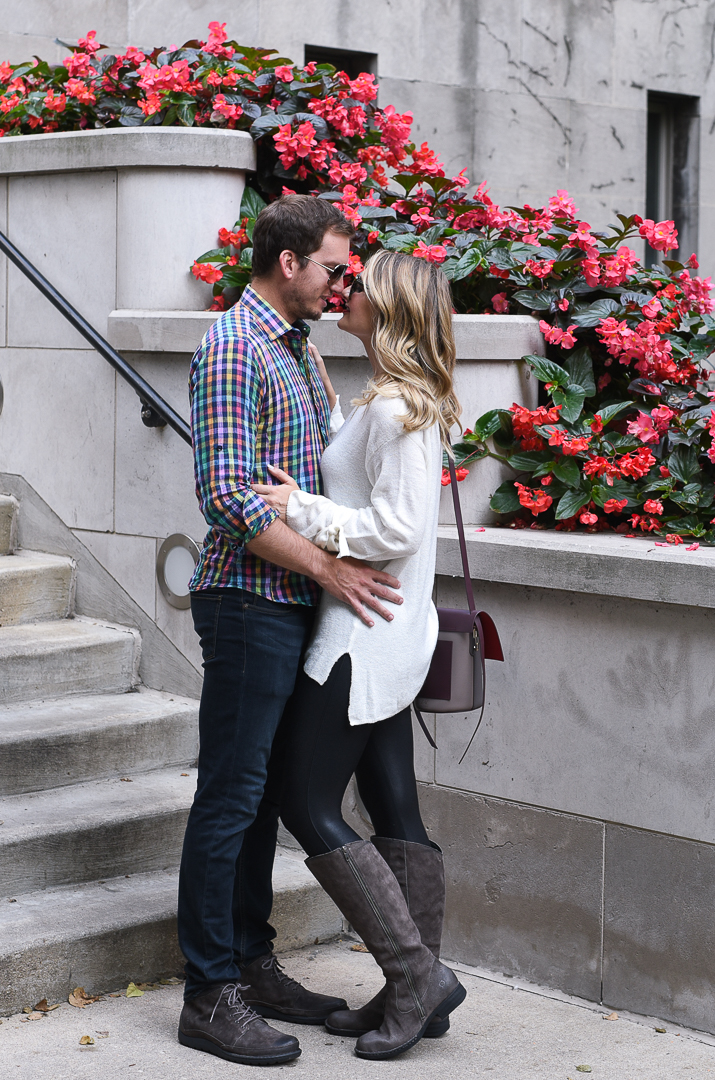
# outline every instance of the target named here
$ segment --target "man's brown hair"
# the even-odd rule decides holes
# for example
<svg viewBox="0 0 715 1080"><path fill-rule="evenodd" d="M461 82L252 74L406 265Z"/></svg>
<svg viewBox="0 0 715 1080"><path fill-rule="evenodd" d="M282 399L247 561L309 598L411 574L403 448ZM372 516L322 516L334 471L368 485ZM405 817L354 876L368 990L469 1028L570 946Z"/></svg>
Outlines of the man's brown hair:
<svg viewBox="0 0 715 1080"><path fill-rule="evenodd" d="M300 256L310 255L321 247L326 232L330 230L338 234L352 238L355 234L355 229L340 211L329 201L308 195L292 194L282 196L263 209L258 216L253 233L252 275L255 279L267 275L277 263L281 252L288 249Z"/></svg>

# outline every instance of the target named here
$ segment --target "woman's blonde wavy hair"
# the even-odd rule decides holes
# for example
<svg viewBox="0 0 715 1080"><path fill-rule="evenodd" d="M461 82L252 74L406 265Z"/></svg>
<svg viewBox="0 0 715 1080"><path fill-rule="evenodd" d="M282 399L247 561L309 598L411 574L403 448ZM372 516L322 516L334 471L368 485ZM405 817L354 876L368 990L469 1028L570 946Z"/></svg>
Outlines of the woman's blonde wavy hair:
<svg viewBox="0 0 715 1080"><path fill-rule="evenodd" d="M462 409L453 391L453 377L456 355L452 326L452 299L448 280L438 266L407 254L381 250L369 259L361 276L365 293L375 313L375 325L372 341L381 371L369 380L365 393L353 404L367 404L377 396L391 397L402 396L407 404L407 413L396 417L409 433L439 424L442 443L449 446L449 430L458 420Z"/></svg>

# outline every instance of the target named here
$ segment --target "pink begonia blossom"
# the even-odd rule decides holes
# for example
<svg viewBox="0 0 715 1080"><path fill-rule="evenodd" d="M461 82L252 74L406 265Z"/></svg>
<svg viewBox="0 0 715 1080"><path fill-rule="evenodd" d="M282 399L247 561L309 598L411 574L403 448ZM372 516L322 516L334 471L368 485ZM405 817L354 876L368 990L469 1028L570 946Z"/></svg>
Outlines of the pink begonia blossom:
<svg viewBox="0 0 715 1080"><path fill-rule="evenodd" d="M685 269L678 275L678 279L684 292L690 308L701 314L710 314L715 308L715 301L711 298L712 282L710 277L703 279L699 277L691 278Z"/></svg>
<svg viewBox="0 0 715 1080"><path fill-rule="evenodd" d="M375 75L370 73L360 73L356 79L350 82L350 95L354 100L366 103L375 100L377 96L378 84L375 83ZM313 71L308 73L312 75L316 67L313 67Z"/></svg>
<svg viewBox="0 0 715 1080"><path fill-rule="evenodd" d="M508 313L509 306L506 292L501 292L492 296L492 300L491 300L494 311L498 313Z"/></svg>
<svg viewBox="0 0 715 1080"><path fill-rule="evenodd" d="M571 349L576 343L576 338L573 332L576 328L576 324L572 324L565 330L550 325L544 320L540 320L539 326L548 343L559 345L562 349L567 350Z"/></svg>
<svg viewBox="0 0 715 1080"><path fill-rule="evenodd" d="M558 189L556 196L551 196L549 200L548 207L551 214L556 217L568 217L572 218L577 214L577 209L572 198L566 190Z"/></svg>
<svg viewBox="0 0 715 1080"><path fill-rule="evenodd" d="M447 249L444 245L426 245L423 241L419 241L412 253L414 257L423 258L427 261L439 264L444 262L448 254Z"/></svg>
<svg viewBox="0 0 715 1080"><path fill-rule="evenodd" d="M642 313L649 319L654 319L662 308L661 302L655 297L641 308Z"/></svg>
<svg viewBox="0 0 715 1080"><path fill-rule="evenodd" d="M586 222L578 222L575 231L570 234L564 247L578 247L590 254L597 252L591 232L591 226Z"/></svg>
<svg viewBox="0 0 715 1080"><path fill-rule="evenodd" d="M656 223L651 219L645 219L640 223L639 230L640 235L645 238L654 250L666 251L678 249L677 239L678 233L674 226L674 221L670 220Z"/></svg>
<svg viewBox="0 0 715 1080"><path fill-rule="evenodd" d="M547 277L552 272L555 260L535 260L529 259L525 264L524 269L540 279Z"/></svg>
<svg viewBox="0 0 715 1080"><path fill-rule="evenodd" d="M621 245L615 255L605 256L601 259L603 277L601 283L608 287L618 286L624 283L626 279L634 273L638 260L636 253L625 245Z"/></svg>
<svg viewBox="0 0 715 1080"><path fill-rule="evenodd" d="M686 551L696 551L700 548L698 547L700 546L698 542L695 542L685 548Z"/></svg>
<svg viewBox="0 0 715 1080"><path fill-rule="evenodd" d="M230 46L225 46L224 43L227 39L226 27L226 23L220 23L216 21L211 21L208 26L210 32L208 41L204 46L204 51L208 52L214 55L218 58L227 59L234 55L235 50Z"/></svg>
<svg viewBox="0 0 715 1080"><path fill-rule="evenodd" d="M657 431L661 434L668 430L672 418L676 415L674 411L665 405L655 407L651 411L651 416Z"/></svg>
<svg viewBox="0 0 715 1080"><path fill-rule="evenodd" d="M430 213L428 207L421 207L418 211L411 215L411 221L417 225L427 225L435 221L435 218Z"/></svg>
<svg viewBox="0 0 715 1080"><path fill-rule="evenodd" d="M637 419L628 423L627 428L628 433L636 436L639 440L645 444L659 442L659 435L650 416L644 412L640 412Z"/></svg>
<svg viewBox="0 0 715 1080"><path fill-rule="evenodd" d="M586 510L579 515L579 519L583 525L593 525L597 524L598 520L597 515L591 512Z"/></svg>
<svg viewBox="0 0 715 1080"><path fill-rule="evenodd" d="M625 498L620 500L614 499L610 499L605 502L603 508L606 513L611 513L622 512L627 505L628 500Z"/></svg>
<svg viewBox="0 0 715 1080"><path fill-rule="evenodd" d="M659 515L663 514L663 505L661 501L657 499L647 499L644 504L644 510L648 513Z"/></svg>
<svg viewBox="0 0 715 1080"><path fill-rule="evenodd" d="M275 68L275 73L276 79L283 81L281 82L289 83L293 81L294 75L294 67L287 65L282 65Z"/></svg>

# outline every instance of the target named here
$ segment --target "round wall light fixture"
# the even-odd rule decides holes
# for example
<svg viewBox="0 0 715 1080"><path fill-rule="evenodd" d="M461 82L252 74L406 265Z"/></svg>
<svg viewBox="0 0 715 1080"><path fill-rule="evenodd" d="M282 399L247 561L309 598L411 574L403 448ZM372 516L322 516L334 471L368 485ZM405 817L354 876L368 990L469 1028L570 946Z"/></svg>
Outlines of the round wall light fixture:
<svg viewBox="0 0 715 1080"><path fill-rule="evenodd" d="M163 542L157 554L156 573L161 593L169 604L178 609L186 609L190 607L189 583L200 555L200 547L193 539L186 535L177 533L170 536Z"/></svg>

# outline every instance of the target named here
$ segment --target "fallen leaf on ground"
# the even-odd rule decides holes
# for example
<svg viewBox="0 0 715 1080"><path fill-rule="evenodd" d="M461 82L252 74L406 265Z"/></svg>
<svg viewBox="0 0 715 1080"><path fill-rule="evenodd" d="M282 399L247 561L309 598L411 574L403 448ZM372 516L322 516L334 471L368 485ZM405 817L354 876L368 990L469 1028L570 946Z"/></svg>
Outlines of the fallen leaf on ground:
<svg viewBox="0 0 715 1080"><path fill-rule="evenodd" d="M655 1030L658 1033L666 1033L666 1028L662 1027L656 1027Z"/></svg>
<svg viewBox="0 0 715 1080"><path fill-rule="evenodd" d="M53 1011L59 1007L59 1003L51 1005L48 1005L47 999L43 998L41 1001L34 1006L34 1011L46 1013Z"/></svg>
<svg viewBox="0 0 715 1080"><path fill-rule="evenodd" d="M127 777L122 777L119 779L123 782L133 782L131 778Z"/></svg>
<svg viewBox="0 0 715 1080"><path fill-rule="evenodd" d="M134 982L130 982L127 988L125 993L127 998L143 996L144 991L140 989Z"/></svg>
<svg viewBox="0 0 715 1080"><path fill-rule="evenodd" d="M162 985L176 985L180 984L182 980L176 977L172 977L168 978L162 979L160 981Z"/></svg>
<svg viewBox="0 0 715 1080"><path fill-rule="evenodd" d="M80 1045L87 1046L94 1045L94 1039L88 1035L84 1035L79 1039Z"/></svg>
<svg viewBox="0 0 715 1080"><path fill-rule="evenodd" d="M35 1021L43 1019L44 1015L42 1012L29 1011L31 1012L25 1017L25 1021Z"/></svg>
<svg viewBox="0 0 715 1080"><path fill-rule="evenodd" d="M75 1007L84 1008L85 1006L100 1000L100 996L93 996L86 993L83 987L76 987L69 996L68 999L69 1003Z"/></svg>
<svg viewBox="0 0 715 1080"><path fill-rule="evenodd" d="M612 1012L609 1014L603 1014L602 1019L611 1021L615 1021L619 1018L617 1012Z"/></svg>
<svg viewBox="0 0 715 1080"><path fill-rule="evenodd" d="M584 1073L591 1073L592 1069L590 1065L576 1065L576 1070Z"/></svg>
<svg viewBox="0 0 715 1080"><path fill-rule="evenodd" d="M22 1010L23 1014L27 1014L33 1011L32 1007L28 1006L24 1006Z"/></svg>
<svg viewBox="0 0 715 1080"><path fill-rule="evenodd" d="M368 953L369 951L368 947L362 943L356 943L351 946L351 951Z"/></svg>
<svg viewBox="0 0 715 1080"><path fill-rule="evenodd" d="M190 775L187 773L182 773L180 774L182 777L186 777Z"/></svg>

